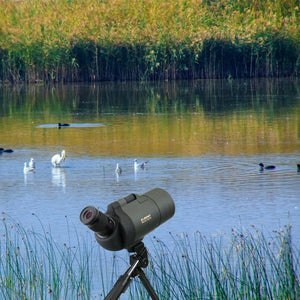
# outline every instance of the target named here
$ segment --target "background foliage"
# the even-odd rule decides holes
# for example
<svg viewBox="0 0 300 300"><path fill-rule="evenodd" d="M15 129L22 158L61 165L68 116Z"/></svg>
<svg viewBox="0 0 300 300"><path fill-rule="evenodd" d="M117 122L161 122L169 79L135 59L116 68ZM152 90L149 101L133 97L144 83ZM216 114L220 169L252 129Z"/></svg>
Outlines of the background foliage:
<svg viewBox="0 0 300 300"><path fill-rule="evenodd" d="M0 0L0 77L2 81L26 82L49 81L79 81L173 79L196 78L219 78L300 75L300 55L299 0L129 0L43 0L26 0L20 1Z"/></svg>

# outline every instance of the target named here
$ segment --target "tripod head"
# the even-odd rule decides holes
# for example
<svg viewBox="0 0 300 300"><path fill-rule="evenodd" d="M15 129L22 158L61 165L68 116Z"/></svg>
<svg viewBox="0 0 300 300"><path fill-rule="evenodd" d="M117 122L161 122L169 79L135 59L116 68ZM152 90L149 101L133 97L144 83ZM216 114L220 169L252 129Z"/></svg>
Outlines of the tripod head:
<svg viewBox="0 0 300 300"><path fill-rule="evenodd" d="M146 247L145 247L143 242L142 241L140 242L129 250L127 251L132 252L136 252L136 254L131 255L130 258L130 264L132 265L133 262L137 260L139 261L138 266L138 267L145 268L147 267L149 262L148 257L148 252Z"/></svg>

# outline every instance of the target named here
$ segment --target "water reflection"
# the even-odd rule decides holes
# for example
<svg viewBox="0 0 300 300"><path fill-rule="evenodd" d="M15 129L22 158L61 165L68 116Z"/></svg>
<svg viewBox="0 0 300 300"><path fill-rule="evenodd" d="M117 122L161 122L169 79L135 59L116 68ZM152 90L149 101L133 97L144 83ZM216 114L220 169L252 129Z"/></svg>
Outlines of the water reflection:
<svg viewBox="0 0 300 300"><path fill-rule="evenodd" d="M80 85L41 87L30 87L20 86L13 89L6 87L0 87L0 116L2 121L1 142L9 147L19 145L19 137L22 136L23 146L30 147L34 144L49 147L62 144L78 154L87 152L93 155L102 155L127 156L133 154L145 156L151 156L155 153L162 155L168 154L173 156L190 155L202 155L208 153L230 155L263 153L268 152L291 152L298 151L300 105L300 87L299 80L284 80L235 81L231 84L223 80L140 84L142 83L103 83L95 85ZM62 120L74 126L58 131L56 124ZM10 132L19 132L11 135Z"/></svg>
<svg viewBox="0 0 300 300"><path fill-rule="evenodd" d="M61 187L62 187L64 191L66 186L66 175L64 167L53 167L52 170L52 184L56 186Z"/></svg>
<svg viewBox="0 0 300 300"><path fill-rule="evenodd" d="M30 183L32 184L34 181L34 177L33 177L35 172L34 171L32 172L23 172L24 174L24 185L27 186L29 182Z"/></svg>
<svg viewBox="0 0 300 300"><path fill-rule="evenodd" d="M299 94L299 80L281 79L264 80L238 80L231 82L224 80L205 80L146 83L148 84L130 82L122 83L108 83L55 86L16 86L12 87L0 86L0 100L1 116L8 116L19 113L23 114L44 112L47 119L55 113L57 117L65 121L65 117L69 115L76 116L87 113L94 116L101 114L142 113L211 113L220 112L224 113L251 109L255 111L263 109L272 111L275 116L282 109L292 111L288 104L295 104L294 99L289 96Z"/></svg>

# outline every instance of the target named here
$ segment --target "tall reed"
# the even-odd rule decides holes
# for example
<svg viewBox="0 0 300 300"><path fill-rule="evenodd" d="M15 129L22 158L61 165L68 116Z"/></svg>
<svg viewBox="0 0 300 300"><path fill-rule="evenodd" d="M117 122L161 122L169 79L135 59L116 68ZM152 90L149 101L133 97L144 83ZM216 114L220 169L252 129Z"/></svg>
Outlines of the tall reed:
<svg viewBox="0 0 300 300"><path fill-rule="evenodd" d="M199 232L191 236L183 234L179 236L172 236L168 245L154 236L153 244L149 245L150 265L144 270L149 280L160 299L299 299L300 295L300 250L293 244L291 225L267 235L254 228L250 230L232 230L231 237L221 236L208 238ZM128 266L128 260L115 253L109 253L109 259L105 256L105 251L96 243L92 235L84 238L80 237L73 231L68 233L68 242L60 244L56 239L55 235L45 229L41 223L39 230L28 230L22 225L8 220L5 215L2 221L0 244L0 299L81 299L104 298L118 278ZM139 280L134 279L125 294L131 299L150 299L145 288Z"/></svg>
<svg viewBox="0 0 300 300"><path fill-rule="evenodd" d="M217 78L300 75L300 65L299 2L295 0L273 0L259 1L241 0L237 1L227 0L214 1L210 0L188 0L160 1L154 0L136 1L116 0L112 1L86 0L56 0L50 1L28 0L17 1L3 0L0 4L0 77L1 81L28 82L48 81L55 82L63 81L134 80L196 78Z"/></svg>
<svg viewBox="0 0 300 300"><path fill-rule="evenodd" d="M155 252L152 262L152 269L156 290L160 291L161 299L298 299L300 295L300 287L299 283L300 275L300 250L292 243L291 226L286 226L282 230L273 232L272 236L267 236L254 227L254 231L246 230L233 231L230 240L221 237L207 238L198 232L192 237L185 235L172 237L174 245L173 249L156 238Z"/></svg>
<svg viewBox="0 0 300 300"><path fill-rule="evenodd" d="M91 280L89 271L91 266L90 257L93 251L89 242L81 241L77 240L78 244L76 247L71 247L66 244L61 245L57 243L51 233L46 231L44 227L40 233L33 230L28 230L20 224L14 224L3 218L3 232L0 242L0 252L1 256L0 265L0 299L47 299L50 297L54 299L88 299L90 295L90 290Z"/></svg>

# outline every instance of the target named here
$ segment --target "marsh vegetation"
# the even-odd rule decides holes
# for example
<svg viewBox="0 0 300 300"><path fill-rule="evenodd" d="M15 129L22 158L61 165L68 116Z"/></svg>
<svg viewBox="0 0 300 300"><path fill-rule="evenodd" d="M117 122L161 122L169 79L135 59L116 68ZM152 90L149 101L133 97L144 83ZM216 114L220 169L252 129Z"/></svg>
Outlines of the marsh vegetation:
<svg viewBox="0 0 300 300"><path fill-rule="evenodd" d="M300 253L293 242L292 235L292 229L290 225L266 235L254 227L247 230L232 230L232 237L218 236L209 238L198 232L191 236L186 235L172 236L172 243L166 244L154 237L151 247L151 261L146 271L147 275L160 299L298 299L300 295L299 279L300 273ZM15 223L3 216L1 227L0 252L1 256L0 265L0 297L4 299L47 299L51 298L60 299L91 299L100 295L100 299L108 293L114 282L124 271L119 267L124 265L118 254L105 255L100 246L95 243L91 234L84 238L77 236L74 243L60 243L56 241L55 235L41 225L42 231L26 228L21 224ZM140 281L136 281L129 288L127 292L130 299L149 299L146 291Z"/></svg>
<svg viewBox="0 0 300 300"><path fill-rule="evenodd" d="M154 0L138 1L116 0L112 1L86 0L55 0L51 1L27 0L18 1L2 0L0 4L0 79L4 82L53 82L123 80L149 80L216 78L296 76L300 73L300 57L299 2L295 0L241 0L237 1L227 0L192 0L158 1Z"/></svg>

